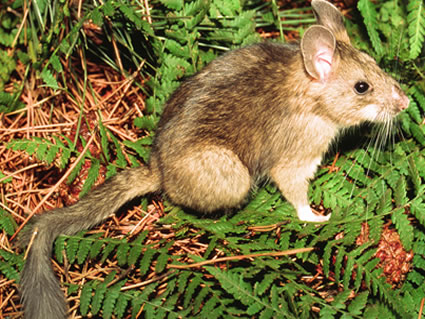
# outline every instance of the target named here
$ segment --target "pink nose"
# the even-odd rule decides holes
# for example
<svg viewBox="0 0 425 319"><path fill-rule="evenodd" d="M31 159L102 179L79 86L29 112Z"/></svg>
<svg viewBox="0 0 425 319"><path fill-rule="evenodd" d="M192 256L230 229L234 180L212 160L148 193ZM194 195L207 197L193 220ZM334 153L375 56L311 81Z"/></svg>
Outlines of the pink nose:
<svg viewBox="0 0 425 319"><path fill-rule="evenodd" d="M395 87L393 87L392 90L392 97L397 104L398 104L400 111L402 111L408 108L410 102L408 97L406 96L404 92L399 89Z"/></svg>

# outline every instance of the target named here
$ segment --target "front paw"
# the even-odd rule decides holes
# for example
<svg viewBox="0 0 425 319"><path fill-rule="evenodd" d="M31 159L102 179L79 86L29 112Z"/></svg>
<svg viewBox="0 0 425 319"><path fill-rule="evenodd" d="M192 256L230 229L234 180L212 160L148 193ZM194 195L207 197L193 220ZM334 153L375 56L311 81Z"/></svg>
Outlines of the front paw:
<svg viewBox="0 0 425 319"><path fill-rule="evenodd" d="M319 215L315 214L311 209L309 206L302 206L297 209L298 218L302 221L315 222L325 222L329 220L331 216L331 214L325 215L327 216Z"/></svg>

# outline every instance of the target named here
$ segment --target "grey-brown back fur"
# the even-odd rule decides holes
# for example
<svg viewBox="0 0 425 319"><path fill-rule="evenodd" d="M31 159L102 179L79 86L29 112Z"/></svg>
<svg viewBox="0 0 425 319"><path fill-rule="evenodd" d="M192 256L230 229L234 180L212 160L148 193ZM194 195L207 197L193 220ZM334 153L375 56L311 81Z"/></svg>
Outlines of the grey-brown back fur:
<svg viewBox="0 0 425 319"><path fill-rule="evenodd" d="M333 6L323 0L314 0L312 4L320 21L331 26L314 26L307 30L301 44L280 44L262 43L230 52L215 60L197 74L183 82L167 103L160 121L148 166L124 171L109 180L72 206L51 211L36 217L22 238L22 243L27 243L35 230L37 231L22 274L22 295L26 319L53 319L66 317L66 305L50 262L53 241L60 234L72 234L100 223L130 199L159 190L175 203L203 213L225 210L241 205L257 180L267 177L274 181L288 201L294 205L301 220L324 221L329 218L312 214L308 204L307 193L308 183L327 148L340 129L366 121L387 121L408 105L408 101L397 83L382 71L370 57L350 46L340 15ZM364 94L358 94L354 88L359 81L367 82L371 88ZM312 34L321 36L318 43Z"/></svg>

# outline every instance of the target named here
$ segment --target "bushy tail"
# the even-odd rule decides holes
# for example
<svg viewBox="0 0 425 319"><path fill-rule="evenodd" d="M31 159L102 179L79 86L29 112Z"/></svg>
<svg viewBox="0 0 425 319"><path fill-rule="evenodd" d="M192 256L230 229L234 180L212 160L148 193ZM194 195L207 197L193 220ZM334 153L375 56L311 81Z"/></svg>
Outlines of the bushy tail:
<svg viewBox="0 0 425 319"><path fill-rule="evenodd" d="M57 236L62 234L71 235L100 223L114 213L124 204L135 197L158 191L160 187L159 176L146 167L140 167L121 172L98 187L74 205L53 210L34 217L30 225L24 233L21 239L22 243L27 243L35 231L37 232L29 252L21 277L21 291L25 319L61 319L66 318L67 310L65 300L58 281L53 271L50 259L53 243Z"/></svg>

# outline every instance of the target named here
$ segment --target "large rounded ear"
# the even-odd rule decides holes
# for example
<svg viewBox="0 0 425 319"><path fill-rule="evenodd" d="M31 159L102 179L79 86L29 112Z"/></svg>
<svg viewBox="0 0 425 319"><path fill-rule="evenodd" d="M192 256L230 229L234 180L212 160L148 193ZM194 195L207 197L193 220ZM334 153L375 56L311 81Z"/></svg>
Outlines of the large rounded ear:
<svg viewBox="0 0 425 319"><path fill-rule="evenodd" d="M323 26L315 25L307 29L301 41L301 51L303 58L305 68L309 75L322 82L326 82L328 79L331 73L337 66L337 59L335 59L334 55L336 44L335 38L332 32Z"/></svg>
<svg viewBox="0 0 425 319"><path fill-rule="evenodd" d="M323 0L312 0L312 8L318 24L323 26L329 29L334 35L337 40L350 44L350 40L347 33L343 20L343 16L339 10L333 5L327 1Z"/></svg>

